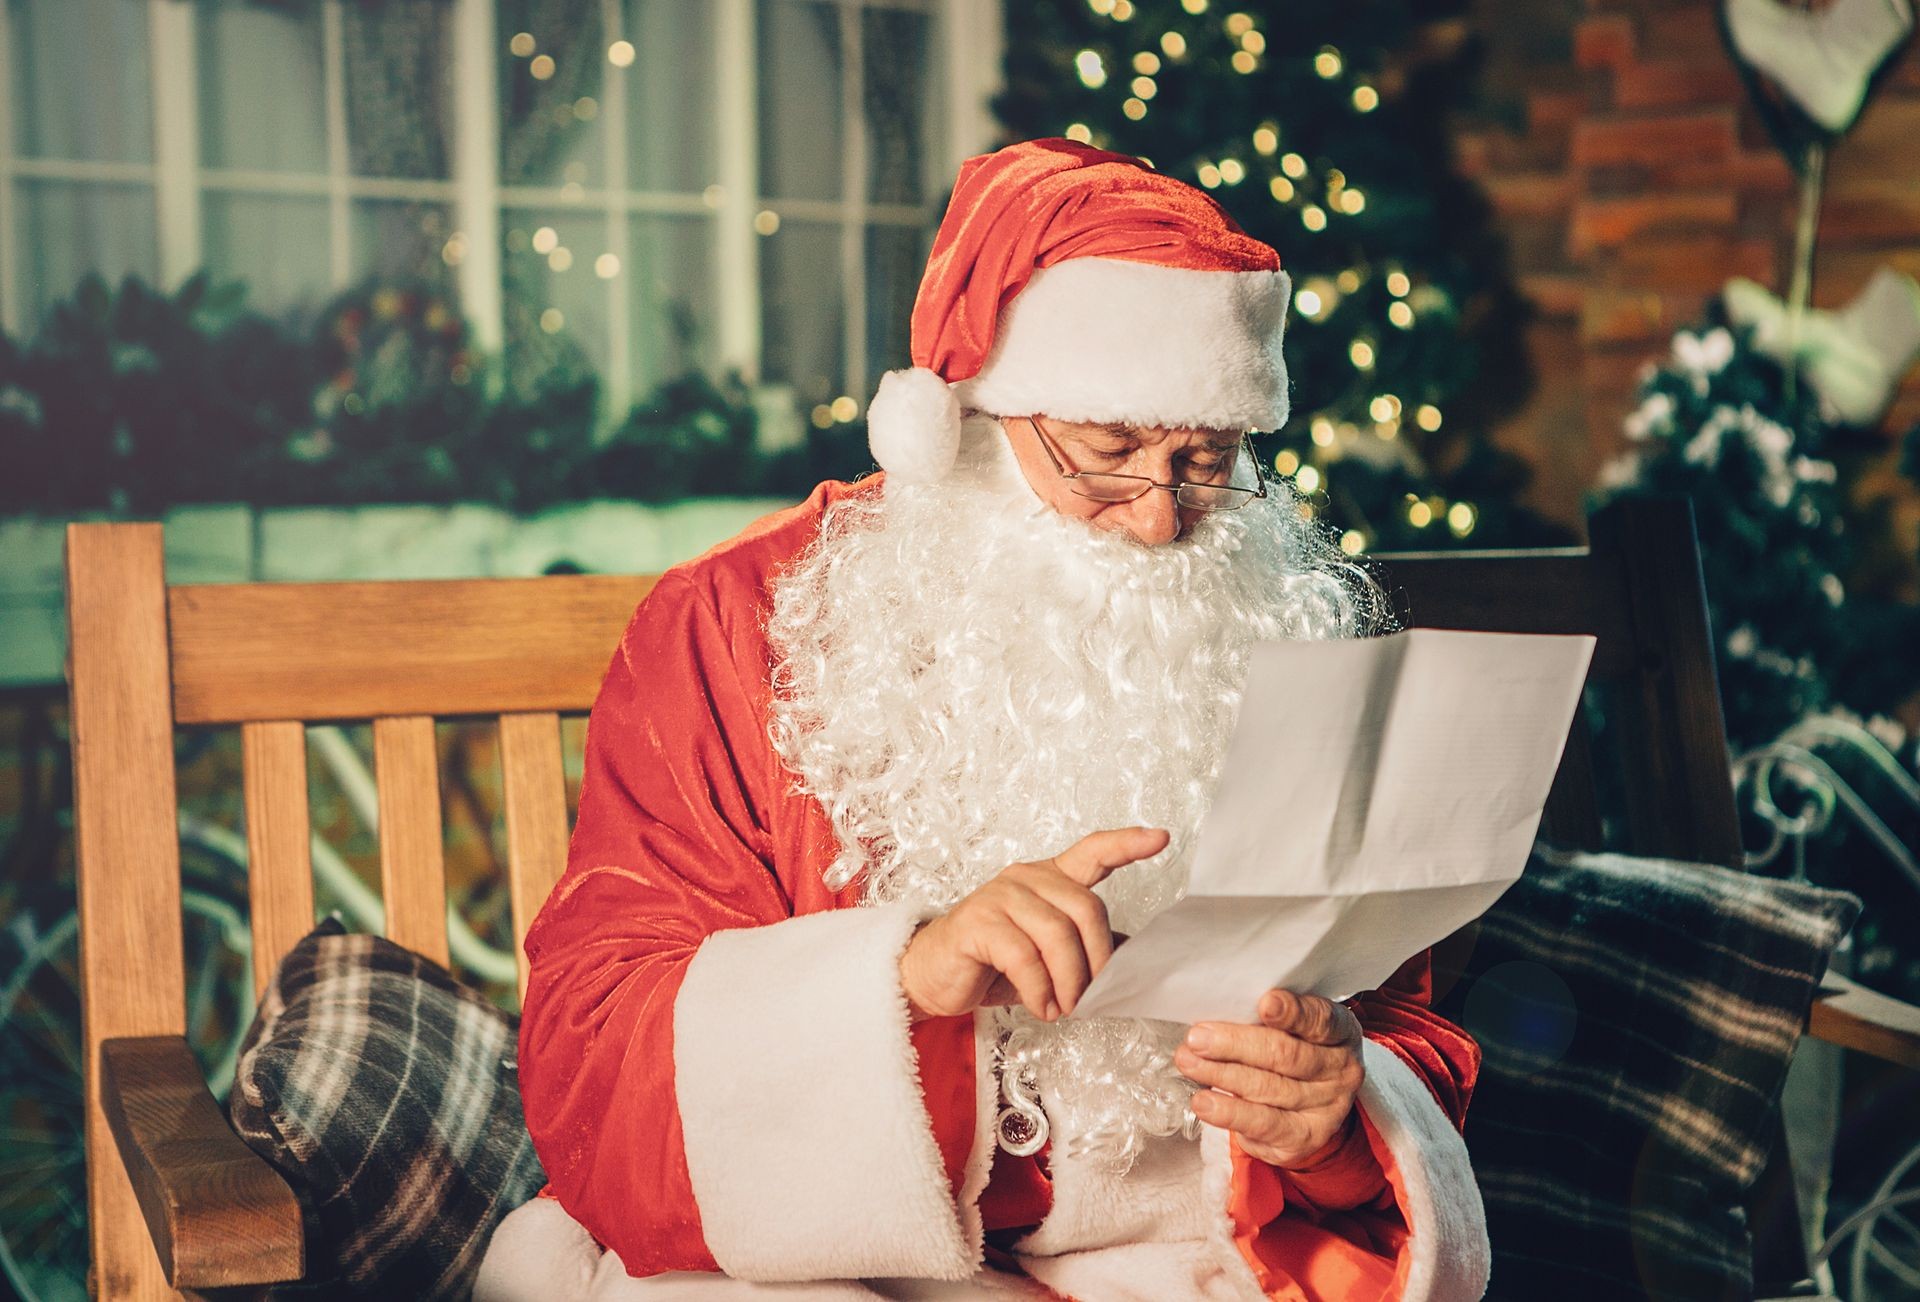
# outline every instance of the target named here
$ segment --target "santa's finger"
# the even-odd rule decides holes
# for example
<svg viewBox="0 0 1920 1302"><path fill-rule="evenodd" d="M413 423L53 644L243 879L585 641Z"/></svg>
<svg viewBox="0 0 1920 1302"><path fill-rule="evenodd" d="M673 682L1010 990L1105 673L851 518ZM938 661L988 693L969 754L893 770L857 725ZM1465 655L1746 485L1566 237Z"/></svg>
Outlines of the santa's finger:
<svg viewBox="0 0 1920 1302"><path fill-rule="evenodd" d="M1264 1025L1285 1031L1312 1043L1331 1046L1357 1042L1362 1034L1359 1022L1350 1009L1319 996L1301 994L1277 988L1267 992L1260 1001L1258 1012Z"/></svg>
<svg viewBox="0 0 1920 1302"><path fill-rule="evenodd" d="M1204 1123L1232 1131L1253 1144L1289 1152L1300 1147L1310 1135L1309 1124L1296 1114L1210 1090L1197 1092L1190 1102L1196 1117Z"/></svg>
<svg viewBox="0 0 1920 1302"><path fill-rule="evenodd" d="M1022 879L1025 884L1072 920L1078 928L1089 975L1097 975L1110 957L1117 941L1109 926L1106 904L1098 895L1057 873L1041 873Z"/></svg>
<svg viewBox="0 0 1920 1302"><path fill-rule="evenodd" d="M1201 1056L1217 1061L1237 1062L1301 1080L1336 1078L1347 1074L1358 1059L1351 1046L1332 1047L1314 1044L1283 1030L1261 1025L1207 1022L1194 1025L1184 1043Z"/></svg>
<svg viewBox="0 0 1920 1302"><path fill-rule="evenodd" d="M1070 1011L1091 980L1089 961L1080 929L1075 920L1038 893L1022 885L1008 891L1005 905L1008 915L1038 948L1047 967L1054 1016Z"/></svg>
<svg viewBox="0 0 1920 1302"><path fill-rule="evenodd" d="M1022 1005L1037 1018L1047 1019L1049 1008L1055 1007L1048 967L1037 945L1008 917L1002 915L983 928L984 948L981 959L1003 975L1012 985Z"/></svg>
<svg viewBox="0 0 1920 1302"><path fill-rule="evenodd" d="M1117 869L1159 853L1167 847L1170 837L1166 829L1134 827L1096 832L1088 835L1049 861L1063 874L1084 886L1096 885Z"/></svg>
<svg viewBox="0 0 1920 1302"><path fill-rule="evenodd" d="M1336 1080L1303 1081L1239 1063L1211 1061L1183 1047L1175 1051L1175 1067L1191 1081L1225 1091L1243 1099L1291 1110L1328 1106L1338 1102L1345 1093L1343 1085Z"/></svg>

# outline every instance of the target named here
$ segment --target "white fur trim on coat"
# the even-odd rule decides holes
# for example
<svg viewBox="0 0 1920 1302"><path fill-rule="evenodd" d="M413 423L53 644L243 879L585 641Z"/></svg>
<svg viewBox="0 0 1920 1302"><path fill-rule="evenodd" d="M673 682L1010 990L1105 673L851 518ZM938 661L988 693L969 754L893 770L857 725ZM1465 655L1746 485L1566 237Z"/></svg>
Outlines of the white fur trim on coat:
<svg viewBox="0 0 1920 1302"><path fill-rule="evenodd" d="M1403 1210L1409 1231L1408 1249L1414 1256L1402 1302L1474 1302L1485 1294L1491 1270L1491 1256L1482 1198L1463 1139L1420 1078L1391 1051L1369 1039L1363 1043L1364 1081L1358 1102L1391 1153L1404 1190Z"/></svg>
<svg viewBox="0 0 1920 1302"><path fill-rule="evenodd" d="M1285 424L1291 406L1282 346L1292 283L1286 271L1217 272L1189 270L1084 256L1040 269L1002 312L993 348L979 375L955 386L961 405L1001 415L1045 414L1073 422L1122 422L1147 426L1274 430Z"/></svg>
<svg viewBox="0 0 1920 1302"><path fill-rule="evenodd" d="M674 1008L676 1090L688 1165L706 1243L723 1272L743 1280L790 1281L900 1275L953 1280L970 1278L983 1255L977 1216L961 1222L922 1093L897 962L923 913L902 904L827 911L707 936L691 961Z"/></svg>

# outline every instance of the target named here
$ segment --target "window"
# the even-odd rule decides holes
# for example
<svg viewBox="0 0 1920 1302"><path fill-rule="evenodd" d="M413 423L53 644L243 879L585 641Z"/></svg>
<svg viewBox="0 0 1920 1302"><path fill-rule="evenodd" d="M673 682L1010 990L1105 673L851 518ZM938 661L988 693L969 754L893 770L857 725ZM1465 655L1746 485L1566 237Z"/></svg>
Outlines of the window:
<svg viewBox="0 0 1920 1302"><path fill-rule="evenodd" d="M863 404L882 369L907 363L907 317L944 189L962 157L991 143L986 103L999 70L999 0L307 0L9 0L0 33L0 142L0 318L12 334L28 333L86 272L176 284L197 266L247 282L256 308L301 317L368 279L442 293L466 315L483 350L502 350L517 377L578 365L599 374L609 421L657 383L688 368L740 369L816 408L844 394Z"/></svg>

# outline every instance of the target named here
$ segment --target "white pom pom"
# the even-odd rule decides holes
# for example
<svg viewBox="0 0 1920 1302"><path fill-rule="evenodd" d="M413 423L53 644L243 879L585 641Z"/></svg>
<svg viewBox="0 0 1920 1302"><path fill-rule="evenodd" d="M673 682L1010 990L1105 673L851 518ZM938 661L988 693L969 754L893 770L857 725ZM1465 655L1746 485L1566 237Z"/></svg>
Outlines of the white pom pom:
<svg viewBox="0 0 1920 1302"><path fill-rule="evenodd" d="M895 481L936 482L954 467L961 436L960 406L951 388L936 372L923 367L886 372L868 409L869 445L877 463Z"/></svg>

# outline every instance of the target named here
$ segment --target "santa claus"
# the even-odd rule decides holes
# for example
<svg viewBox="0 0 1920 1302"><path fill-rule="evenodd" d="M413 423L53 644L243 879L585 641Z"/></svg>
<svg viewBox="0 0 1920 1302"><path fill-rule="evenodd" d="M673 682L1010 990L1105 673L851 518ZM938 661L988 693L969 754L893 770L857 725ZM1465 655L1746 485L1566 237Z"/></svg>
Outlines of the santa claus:
<svg viewBox="0 0 1920 1302"><path fill-rule="evenodd" d="M1249 992L1245 1022L1186 1025L1073 1016L1076 1002L1123 938L1180 896L1255 641L1368 635L1385 621L1374 588L1256 465L1246 434L1280 426L1289 410L1281 342L1291 283L1274 250L1244 234L1211 199L1135 158L1045 139L970 160L962 169L914 307L911 370L886 375L869 411L878 476L832 484L663 578L631 620L590 717L580 809L567 872L526 939L532 969L519 1046L524 1111L552 1185L494 1235L476 1294L482 1301L691 1297L1201 1299L1472 1299L1483 1293L1489 1262L1480 1200L1459 1132L1479 1063L1473 1041L1430 1011L1428 955L1414 956L1384 988L1340 1004L1287 991ZM1274 791L1273 836L1288 836L1287 792Z"/></svg>

